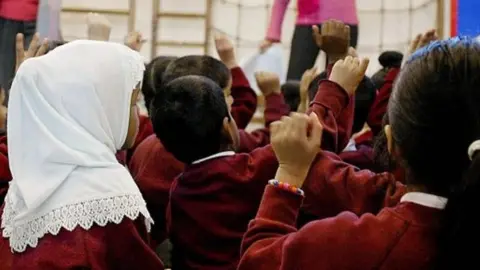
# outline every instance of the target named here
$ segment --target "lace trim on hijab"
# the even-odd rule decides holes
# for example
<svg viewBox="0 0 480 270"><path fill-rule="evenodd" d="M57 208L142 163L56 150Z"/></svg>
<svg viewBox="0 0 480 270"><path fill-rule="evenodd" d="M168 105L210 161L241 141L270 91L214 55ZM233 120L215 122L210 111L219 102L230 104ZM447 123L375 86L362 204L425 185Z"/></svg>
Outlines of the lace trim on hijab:
<svg viewBox="0 0 480 270"><path fill-rule="evenodd" d="M125 217L133 220L137 219L141 213L144 218L149 233L153 222L147 209L146 204L141 195L124 195L87 201L68 205L55 209L40 217L28 221L21 224L15 224L14 220L17 214L13 206L11 199L7 196L1 225L3 229L3 237L9 238L10 246L13 252L24 252L28 246L34 248L38 245L38 240L47 234L57 235L62 228L67 230L72 231L79 226L88 231L92 226L97 225L103 227L110 223L120 224Z"/></svg>

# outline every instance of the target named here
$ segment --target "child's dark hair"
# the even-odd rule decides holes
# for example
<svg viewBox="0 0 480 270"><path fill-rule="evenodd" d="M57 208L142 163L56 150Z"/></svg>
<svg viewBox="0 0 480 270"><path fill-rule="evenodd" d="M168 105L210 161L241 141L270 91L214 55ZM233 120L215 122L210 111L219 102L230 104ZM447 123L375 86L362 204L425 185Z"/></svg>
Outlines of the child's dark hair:
<svg viewBox="0 0 480 270"><path fill-rule="evenodd" d="M46 53L47 53L67 43L67 41L59 40L50 40L52 41L48 41L48 48Z"/></svg>
<svg viewBox="0 0 480 270"><path fill-rule="evenodd" d="M171 153L180 161L189 164L196 160L203 158L216 153L226 144L223 132L223 124L225 117L230 118L223 91L216 83L208 78L201 76L189 75L175 79L164 85L161 91L156 92L152 103L151 114L154 131L166 149Z"/></svg>
<svg viewBox="0 0 480 270"><path fill-rule="evenodd" d="M149 63L146 66L144 74L142 87L141 91L144 97L145 105L148 111L150 111L150 104L154 96L156 86L161 87L163 74L169 64L177 58L173 56L158 56Z"/></svg>
<svg viewBox="0 0 480 270"><path fill-rule="evenodd" d="M355 102L354 119L352 129L352 134L356 133L362 130L364 126L371 108L375 99L377 90L375 86L369 77L365 76L364 77L358 86L355 93ZM310 102L312 101L317 93L319 84L321 80L327 79L327 73L324 71L315 77L312 81L309 87L308 93Z"/></svg>
<svg viewBox="0 0 480 270"><path fill-rule="evenodd" d="M208 78L212 80L216 83L223 89L227 87L229 83L231 75L229 69L220 61L212 57L205 55L189 55L177 59L169 64L163 75L163 83L168 83L173 80L180 77L188 75L192 75L203 76Z"/></svg>
<svg viewBox="0 0 480 270"><path fill-rule="evenodd" d="M394 68L400 68L402 63L403 58L403 54L397 51L385 51L379 56L378 60L382 67L382 68L372 75L371 79L375 85L378 89L382 87L383 86L385 77L389 70L389 69Z"/></svg>
<svg viewBox="0 0 480 270"><path fill-rule="evenodd" d="M300 101L300 82L298 81L288 81L281 86L281 91L284 97L286 103L289 107L290 111L294 112L297 111Z"/></svg>
<svg viewBox="0 0 480 270"><path fill-rule="evenodd" d="M388 116L391 126L393 140L407 171L409 184L415 184L424 188L428 192L448 198L441 225L443 229L439 235L438 269L480 269L476 246L480 240L479 200L480 196L480 155L477 153L470 162L467 150L472 142L480 139L480 44L471 38L457 37L447 40L437 41L413 54L399 75L388 106Z"/></svg>

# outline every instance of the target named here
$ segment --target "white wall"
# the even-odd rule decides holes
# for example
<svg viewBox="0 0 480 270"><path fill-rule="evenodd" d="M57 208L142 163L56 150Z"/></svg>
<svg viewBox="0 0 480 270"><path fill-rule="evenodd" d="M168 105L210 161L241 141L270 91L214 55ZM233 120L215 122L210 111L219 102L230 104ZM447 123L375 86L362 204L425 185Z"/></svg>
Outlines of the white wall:
<svg viewBox="0 0 480 270"><path fill-rule="evenodd" d="M369 73L374 72L379 66L376 60L380 51L389 49L404 50L410 38L417 33L436 26L436 0L357 0L360 22L360 34L358 50L360 54L371 58ZM213 0L212 29L218 29L230 35L235 41L239 58L244 57L255 52L258 44L262 40L268 21L269 11L267 5L271 5L272 0ZM196 19L161 19L159 26L159 38L170 40L189 41L203 41L205 30L203 21ZM142 51L146 58L150 58L152 19L152 0L136 0L135 28L143 33L148 40ZM84 14L62 13L62 29L64 37L68 40L85 36ZM205 12L205 0L160 0L162 11L177 12ZM64 7L82 7L97 8L128 9L128 0L63 0ZM295 16L294 5L296 1L292 0L290 9L287 13L283 27L283 42L285 55L284 64L288 61L289 43L293 31ZM127 17L117 16L108 16L114 26L112 34L112 41L121 42L127 31ZM157 53L165 55L180 55L196 53L202 53L202 48L187 48L159 47ZM210 53L214 55L214 48L210 47Z"/></svg>

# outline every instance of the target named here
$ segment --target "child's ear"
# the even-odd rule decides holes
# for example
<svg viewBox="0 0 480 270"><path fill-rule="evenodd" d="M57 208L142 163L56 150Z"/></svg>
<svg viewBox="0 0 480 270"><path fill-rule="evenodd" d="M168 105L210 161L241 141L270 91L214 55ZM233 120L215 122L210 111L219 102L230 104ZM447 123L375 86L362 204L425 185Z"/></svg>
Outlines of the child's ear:
<svg viewBox="0 0 480 270"><path fill-rule="evenodd" d="M234 136L231 124L230 125L230 121L228 117L225 117L223 121L222 136L225 141L225 143L229 144L233 144L234 142Z"/></svg>
<svg viewBox="0 0 480 270"><path fill-rule="evenodd" d="M387 141L387 148L389 153L392 154L393 148L393 141L391 133L391 126L389 125L385 125L384 127L384 131Z"/></svg>

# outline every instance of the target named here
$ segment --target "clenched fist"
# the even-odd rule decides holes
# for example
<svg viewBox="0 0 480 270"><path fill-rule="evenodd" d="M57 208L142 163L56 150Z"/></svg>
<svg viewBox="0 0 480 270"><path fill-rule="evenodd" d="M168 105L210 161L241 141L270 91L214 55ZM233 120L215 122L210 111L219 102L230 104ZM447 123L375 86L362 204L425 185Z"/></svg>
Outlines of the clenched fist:
<svg viewBox="0 0 480 270"><path fill-rule="evenodd" d="M125 41L125 45L135 51L140 52L141 49L143 45L143 44L147 41L142 38L142 34L140 32L136 31L132 31L126 36Z"/></svg>
<svg viewBox="0 0 480 270"><path fill-rule="evenodd" d="M369 63L369 59L367 58L360 59L355 57L348 56L343 60L339 60L333 65L332 71L330 75L329 80L335 82L345 89L349 95L353 95L356 91L357 87L362 80L364 76L367 69Z"/></svg>
<svg viewBox="0 0 480 270"><path fill-rule="evenodd" d="M273 93L281 93L281 89L280 80L277 74L270 72L262 71L260 72L256 72L255 75L256 81L258 86L260 90L264 96L267 96Z"/></svg>
<svg viewBox="0 0 480 270"><path fill-rule="evenodd" d="M111 24L106 17L97 13L89 13L87 16L87 32L88 38L89 40L108 41L110 38L111 28L112 28Z"/></svg>
<svg viewBox="0 0 480 270"><path fill-rule="evenodd" d="M336 20L329 20L321 25L321 31L318 26L312 26L313 33L313 37L316 43L328 56L328 57L335 58L333 61L343 58L347 55L350 44L350 30L349 26L340 21Z"/></svg>
<svg viewBox="0 0 480 270"><path fill-rule="evenodd" d="M215 46L220 59L229 69L231 69L237 66L238 66L235 55L233 43L231 41L225 34L220 33L216 33L215 36Z"/></svg>
<svg viewBox="0 0 480 270"><path fill-rule="evenodd" d="M270 127L271 137L271 144L279 163L279 167L276 175L276 179L283 182L288 183L297 187L302 187L311 165L320 148L322 134L323 128L316 114L312 113L308 116L302 113L291 113L290 116L285 116L279 121L272 123Z"/></svg>

